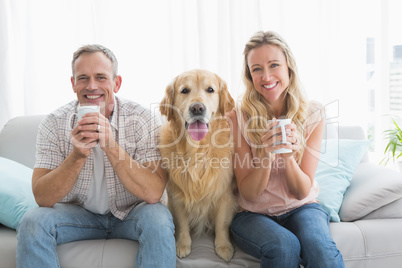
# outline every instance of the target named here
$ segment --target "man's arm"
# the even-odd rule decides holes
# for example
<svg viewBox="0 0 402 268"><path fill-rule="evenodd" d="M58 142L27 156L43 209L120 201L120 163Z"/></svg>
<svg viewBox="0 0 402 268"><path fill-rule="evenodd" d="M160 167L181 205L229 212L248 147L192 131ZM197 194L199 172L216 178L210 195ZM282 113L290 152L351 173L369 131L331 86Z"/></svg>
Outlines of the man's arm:
<svg viewBox="0 0 402 268"><path fill-rule="evenodd" d="M51 207L67 195L73 187L87 159L91 152L91 149L98 143L98 133L93 130L82 130L82 123L78 121L78 125L70 132L70 139L73 144L73 150L56 169L35 168L33 172L32 183L33 192L35 199L39 206L47 207ZM41 142L49 142L51 141L45 140Z"/></svg>
<svg viewBox="0 0 402 268"><path fill-rule="evenodd" d="M86 162L86 158L77 158L73 151L63 162L60 166L53 170L39 168L35 168L33 172L32 183L33 192L35 199L39 206L44 207L51 207L62 199L70 192L74 185L82 168Z"/></svg>
<svg viewBox="0 0 402 268"><path fill-rule="evenodd" d="M112 166L123 186L132 194L148 203L156 203L160 201L167 182L167 176L161 165L161 161L150 162L142 164L139 163L134 160L116 143L116 147L113 147L106 151L105 151Z"/></svg>

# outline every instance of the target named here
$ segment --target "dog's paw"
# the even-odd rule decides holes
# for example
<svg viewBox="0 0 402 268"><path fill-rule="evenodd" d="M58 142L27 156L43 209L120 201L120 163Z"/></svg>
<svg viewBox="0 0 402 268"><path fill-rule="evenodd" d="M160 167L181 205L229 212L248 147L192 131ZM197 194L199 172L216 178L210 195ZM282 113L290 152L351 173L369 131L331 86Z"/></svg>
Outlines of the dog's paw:
<svg viewBox="0 0 402 268"><path fill-rule="evenodd" d="M182 258L186 257L190 254L191 250L191 246L189 245L178 245L177 243L176 248L176 253L177 257Z"/></svg>
<svg viewBox="0 0 402 268"><path fill-rule="evenodd" d="M215 249L217 255L221 258L227 262L229 262L232 258L234 254L234 249L231 243L228 243L230 244L219 246L218 245Z"/></svg>
<svg viewBox="0 0 402 268"><path fill-rule="evenodd" d="M176 243L176 253L177 257L182 258L186 257L190 254L191 250L191 245L181 244Z"/></svg>

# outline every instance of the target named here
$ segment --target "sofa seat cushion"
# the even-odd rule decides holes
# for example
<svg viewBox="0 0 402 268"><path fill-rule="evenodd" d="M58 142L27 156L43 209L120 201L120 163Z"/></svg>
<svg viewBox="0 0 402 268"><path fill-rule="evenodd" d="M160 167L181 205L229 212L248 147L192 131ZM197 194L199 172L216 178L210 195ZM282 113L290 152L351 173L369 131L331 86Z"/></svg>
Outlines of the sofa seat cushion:
<svg viewBox="0 0 402 268"><path fill-rule="evenodd" d="M133 267L138 249L138 242L120 239L112 239L110 240L90 240L73 242L61 245L57 247L61 267L65 268L88 267L110 267ZM214 247L213 236L203 236L192 241L192 251L190 255L181 259L177 258L177 267L189 267L193 268L202 267L237 267L235 268L251 267L260 268L259 260L245 253L235 246L235 254L232 260L228 263L218 257L215 252Z"/></svg>
<svg viewBox="0 0 402 268"><path fill-rule="evenodd" d="M245 253L237 247L237 245L232 241L235 248L235 253L233 258L228 264L216 255L214 245L214 238L210 235L206 236L202 236L193 240L191 254L185 258L181 259L177 258L177 267L205 268L206 267L233 267L240 268L247 267L260 268L260 261L257 259Z"/></svg>
<svg viewBox="0 0 402 268"><path fill-rule="evenodd" d="M402 260L402 234L401 230L402 219L376 219L372 220L361 220L353 222L330 223L331 234L343 256L346 268L358 268L399 267ZM95 240L74 242L58 246L57 251L63 268L84 267L123 268L134 267L133 262L138 250L138 242L117 239L115 240ZM215 255L213 245L213 238L209 236L193 240L193 251L187 258L177 259L177 267L252 267L259 268L258 260L244 253L236 245L234 257L228 264ZM0 268L16 267L15 260L15 255L17 242L16 231L0 225Z"/></svg>
<svg viewBox="0 0 402 268"><path fill-rule="evenodd" d="M376 210L401 198L402 198L402 174L391 169L382 167L372 163L363 163L357 168L350 186L345 194L339 214L342 221L354 221L360 219ZM392 210L389 218L394 218L395 216ZM382 211L382 218L387 218L384 214L385 211Z"/></svg>
<svg viewBox="0 0 402 268"><path fill-rule="evenodd" d="M138 249L138 243L139 242L121 239L112 239L108 240L87 240L68 243L57 246L57 251L61 267L65 268L88 267L134 267L135 259Z"/></svg>
<svg viewBox="0 0 402 268"><path fill-rule="evenodd" d="M0 268L15 268L16 266L16 248L17 246L16 231L0 224Z"/></svg>
<svg viewBox="0 0 402 268"><path fill-rule="evenodd" d="M331 223L330 228L331 234L342 254L346 267L355 268L401 267L402 255L402 232L400 231L402 224L402 219L374 219L372 220L362 220L351 222Z"/></svg>

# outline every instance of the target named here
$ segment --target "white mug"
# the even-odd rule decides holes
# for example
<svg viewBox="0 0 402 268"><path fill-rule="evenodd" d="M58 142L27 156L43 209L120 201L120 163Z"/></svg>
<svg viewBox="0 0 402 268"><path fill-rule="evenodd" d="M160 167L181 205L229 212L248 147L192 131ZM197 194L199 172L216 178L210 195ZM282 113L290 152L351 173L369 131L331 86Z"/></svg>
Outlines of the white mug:
<svg viewBox="0 0 402 268"><path fill-rule="evenodd" d="M95 105L89 106L82 106L78 105L77 109L77 113L75 113L71 114L68 121L71 127L71 120L74 115L76 115L78 118L78 120L81 120L83 115L87 114L88 113L95 112L100 113L100 106L93 106Z"/></svg>
<svg viewBox="0 0 402 268"><path fill-rule="evenodd" d="M282 137L282 141L279 141L274 144L274 145L285 144L292 144L289 142L287 142L286 137L286 130L285 126L289 124L291 124L291 119L277 119L278 122L279 120L279 124L276 126L274 127L276 128L280 127L281 129ZM272 152L273 153L277 154L286 153L290 153L293 151L290 149L285 148L281 148Z"/></svg>

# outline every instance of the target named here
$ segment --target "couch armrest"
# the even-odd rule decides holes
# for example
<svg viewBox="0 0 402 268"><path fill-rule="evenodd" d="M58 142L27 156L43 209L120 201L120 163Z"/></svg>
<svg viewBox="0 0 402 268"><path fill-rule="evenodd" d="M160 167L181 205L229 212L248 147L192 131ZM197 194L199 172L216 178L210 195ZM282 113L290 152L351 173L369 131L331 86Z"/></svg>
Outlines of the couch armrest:
<svg viewBox="0 0 402 268"><path fill-rule="evenodd" d="M342 221L354 221L359 219L382 207L402 198L402 174L389 168L382 167L372 163L361 163L356 170L350 185L345 193L341 208L340 207L339 215Z"/></svg>

